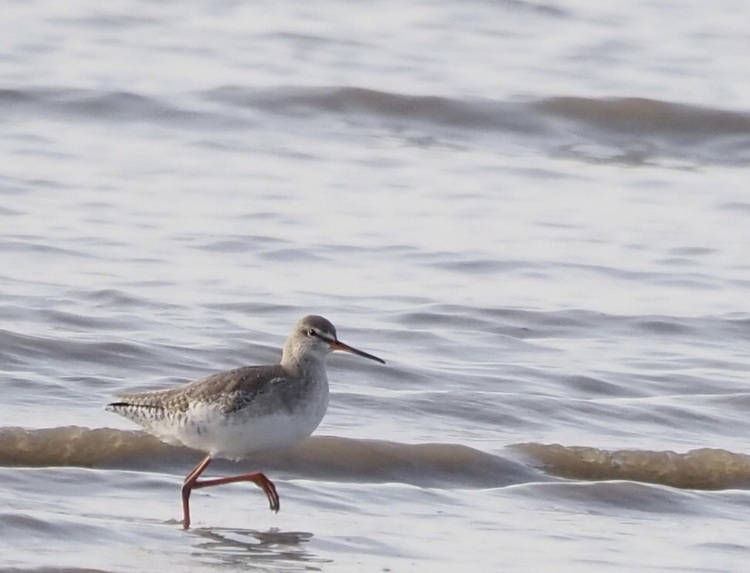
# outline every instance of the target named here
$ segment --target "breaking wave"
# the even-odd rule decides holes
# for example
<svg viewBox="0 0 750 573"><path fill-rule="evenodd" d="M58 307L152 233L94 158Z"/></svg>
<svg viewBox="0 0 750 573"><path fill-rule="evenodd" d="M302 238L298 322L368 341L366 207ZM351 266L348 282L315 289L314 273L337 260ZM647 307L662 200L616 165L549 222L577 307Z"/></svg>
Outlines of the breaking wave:
<svg viewBox="0 0 750 573"><path fill-rule="evenodd" d="M750 155L750 114L742 110L719 109L679 102L633 97L596 98L560 96L514 101L397 93L350 86L326 86L322 87L280 86L261 89L238 86L225 86L192 94L179 104L149 95L119 91L104 91L75 88L0 89L0 117L21 117L45 115L69 122L71 118L110 122L147 122L184 129L254 129L260 123L286 117L293 119L294 125L337 118L398 134L411 130L439 136L457 142L477 136L490 137L491 141L542 147L549 153L587 161L612 161L629 164L651 163L671 159L679 162L736 165L746 165Z"/></svg>
<svg viewBox="0 0 750 573"><path fill-rule="evenodd" d="M721 449L702 448L683 453L668 451L614 450L554 444L525 443L508 446L501 456L458 444L403 444L379 440L365 440L316 435L293 450L260 454L239 463L250 468L290 473L297 477L328 479L336 481L401 482L422 486L487 488L560 479L591 481L624 480L665 485L685 489L712 490L750 486L750 456ZM201 455L188 449L170 446L143 432L103 428L95 429L70 426L44 429L0 428L0 465L32 467L73 466L143 470L173 470L182 474L198 461Z"/></svg>
<svg viewBox="0 0 750 573"><path fill-rule="evenodd" d="M704 448L681 453L670 451L618 450L612 451L589 447L571 447L554 444L525 443L512 446L515 450L527 455L548 474L569 479L591 481L624 480L665 485L682 489L715 490L750 486L750 456L731 452L722 449Z"/></svg>

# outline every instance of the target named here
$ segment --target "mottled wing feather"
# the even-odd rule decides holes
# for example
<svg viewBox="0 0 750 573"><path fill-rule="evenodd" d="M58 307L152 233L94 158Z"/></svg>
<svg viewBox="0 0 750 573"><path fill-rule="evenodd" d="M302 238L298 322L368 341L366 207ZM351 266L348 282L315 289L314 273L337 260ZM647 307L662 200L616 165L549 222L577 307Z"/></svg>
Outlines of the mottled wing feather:
<svg viewBox="0 0 750 573"><path fill-rule="evenodd" d="M118 396L119 401L109 404L108 408L135 421L142 416L132 416L138 410L144 411L149 410L154 414L170 415L186 411L193 403L202 402L217 404L225 413L233 412L250 405L258 395L266 394L267 389L288 378L288 375L281 366L248 366L217 373L200 380L175 388L123 395Z"/></svg>
<svg viewBox="0 0 750 573"><path fill-rule="evenodd" d="M289 379L289 374L279 365L277 366L245 367L215 374L204 380L211 388L207 393L206 397L220 403L222 411L226 413L234 412L249 406L259 397L268 394L270 389Z"/></svg>

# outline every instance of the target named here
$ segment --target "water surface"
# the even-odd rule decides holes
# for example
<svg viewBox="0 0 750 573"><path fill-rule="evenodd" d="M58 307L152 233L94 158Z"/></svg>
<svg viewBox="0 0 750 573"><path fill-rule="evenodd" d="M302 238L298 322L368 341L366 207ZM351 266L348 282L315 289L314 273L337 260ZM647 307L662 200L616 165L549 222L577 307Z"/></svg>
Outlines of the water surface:
<svg viewBox="0 0 750 573"><path fill-rule="evenodd" d="M747 197L750 124L745 2L649 2L611 6L593 2L284 3L53 3L43 0L6 7L0 95L0 286L0 481L0 565L9 571L393 571L412 570L743 571L749 556L748 370L750 202ZM195 492L193 530L180 529L179 486L201 454L161 444L102 408L119 392L168 387L237 365L275 362L292 324L310 312L332 319L342 340L386 359L386 367L345 355L330 358L331 406L318 432L297 449L211 466L216 475L261 469L280 489L282 511L269 513L261 491L248 484Z"/></svg>

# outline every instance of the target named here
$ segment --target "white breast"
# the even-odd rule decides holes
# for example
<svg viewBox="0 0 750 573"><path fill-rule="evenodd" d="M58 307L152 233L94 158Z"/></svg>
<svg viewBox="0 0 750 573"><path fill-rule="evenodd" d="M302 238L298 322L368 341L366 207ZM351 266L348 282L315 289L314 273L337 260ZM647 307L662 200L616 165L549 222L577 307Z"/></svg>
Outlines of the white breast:
<svg viewBox="0 0 750 573"><path fill-rule="evenodd" d="M298 409L292 414L284 411L268 412L261 414L250 409L229 413L222 412L219 406L209 403L194 403L181 417L181 421L170 428L169 436L157 435L168 441L178 441L187 447L206 452L216 457L238 459L257 451L286 449L292 447L310 435L317 428L326 412L328 404L328 388L326 383L312 396L308 395L305 407Z"/></svg>

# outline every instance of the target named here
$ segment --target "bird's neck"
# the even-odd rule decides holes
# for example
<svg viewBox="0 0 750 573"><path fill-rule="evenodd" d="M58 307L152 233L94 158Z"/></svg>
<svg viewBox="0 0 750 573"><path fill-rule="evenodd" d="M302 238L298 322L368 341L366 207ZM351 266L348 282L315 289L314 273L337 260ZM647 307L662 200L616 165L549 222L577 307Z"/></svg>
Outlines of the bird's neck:
<svg viewBox="0 0 750 573"><path fill-rule="evenodd" d="M300 378L304 377L323 380L327 380L325 365L325 361L315 356L307 355L300 357L292 356L290 357L285 355L282 359L281 364L285 370L294 376Z"/></svg>

